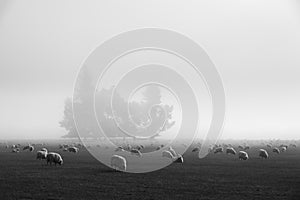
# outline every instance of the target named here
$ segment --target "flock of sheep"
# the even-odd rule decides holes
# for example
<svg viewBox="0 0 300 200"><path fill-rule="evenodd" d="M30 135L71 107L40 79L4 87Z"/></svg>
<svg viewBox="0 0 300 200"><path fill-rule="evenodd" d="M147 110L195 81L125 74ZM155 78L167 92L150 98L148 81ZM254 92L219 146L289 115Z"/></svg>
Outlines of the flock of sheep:
<svg viewBox="0 0 300 200"><path fill-rule="evenodd" d="M209 151L209 152L213 152L214 154L223 153L225 148L225 153L228 154L235 155L237 154L239 160L248 160L249 158L249 156L247 152L250 148L250 146L248 145L241 146L240 144L238 147L239 150L238 155L237 152L231 144L224 144L222 145L218 144L220 145L215 145L210 148ZM294 148L298 147L294 144L286 145L282 144L279 146L278 147L271 144L267 144L266 147L272 149L272 152L275 153L279 154L282 152L288 151L287 150L289 146ZM267 159L269 156L269 154L267 150L262 148L260 149L258 149L258 156L261 158ZM200 151L200 147L196 147L191 151L194 152L198 152Z"/></svg>
<svg viewBox="0 0 300 200"><path fill-rule="evenodd" d="M110 164L113 169L120 171L126 171L127 166L127 162L125 156L117 155L119 151L120 152L125 151L129 152L133 155L139 157L143 156L142 152L144 152L145 146L141 144L132 146L129 144L118 146L115 150L115 154L111 158L111 162ZM210 153L218 154L223 153L234 155L238 155L238 160L248 160L249 156L247 152L251 147L248 145L240 145L237 147L238 153L234 146L230 144L217 144L212 146L209 150ZM54 152L49 152L46 148L42 148L36 152L36 159L41 160L46 160L47 165L50 164L59 165L63 165L63 160L62 156L58 153ZM296 148L296 144L284 145L285 144L277 145L267 144L263 144L266 146L266 149L261 148L258 151L258 156L262 158L267 159L269 156L267 149L271 149L269 152L272 152L278 154L287 151L288 148ZM175 163L183 163L183 156L179 154L170 146L162 152L162 156L170 160ZM82 144L78 143L79 144L74 143L69 145L65 144L59 145L59 149L63 151L74 153L78 153L80 148L85 148ZM11 148L13 153L19 153L21 148L21 144L14 144L10 146L6 144L6 148ZM35 152L35 145L27 145L23 147L23 151ZM201 143L197 143L196 147L192 148L192 152L196 153L200 151L201 147ZM153 150L158 150L165 147L165 145L157 145ZM43 146L46 144L40 144ZM98 144L97 147L101 147ZM90 146L86 148L91 148Z"/></svg>

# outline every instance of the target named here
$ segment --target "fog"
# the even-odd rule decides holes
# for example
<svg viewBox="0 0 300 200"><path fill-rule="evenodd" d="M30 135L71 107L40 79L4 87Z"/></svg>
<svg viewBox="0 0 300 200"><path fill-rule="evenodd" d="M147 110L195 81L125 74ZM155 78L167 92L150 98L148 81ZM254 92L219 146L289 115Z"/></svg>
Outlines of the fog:
<svg viewBox="0 0 300 200"><path fill-rule="evenodd" d="M79 69L82 63L92 50L104 41L116 34L129 30L146 27L154 27L170 29L186 35L191 38L202 46L215 64L223 80L227 102L227 109L225 125L221 138L269 139L267 138L299 139L300 125L300 81L299 77L300 71L300 5L296 0L286 1L273 0L261 1L257 0L201 1L146 1L142 0L130 1L41 1L35 0L21 1L5 0L0 3L0 111L0 139L28 138L58 138L66 134L65 130L60 127L58 122L63 118L64 99L72 96L74 82Z"/></svg>

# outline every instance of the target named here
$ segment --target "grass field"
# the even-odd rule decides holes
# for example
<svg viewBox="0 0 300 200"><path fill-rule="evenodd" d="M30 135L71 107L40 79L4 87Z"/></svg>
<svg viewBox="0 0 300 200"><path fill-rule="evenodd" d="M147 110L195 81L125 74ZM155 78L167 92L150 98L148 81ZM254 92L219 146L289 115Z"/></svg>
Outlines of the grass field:
<svg viewBox="0 0 300 200"><path fill-rule="evenodd" d="M257 147L251 147L249 152L250 159L246 161L239 161L237 157L224 154L211 154L203 159L198 159L196 154L189 149L184 155L184 164L175 163L161 170L144 174L132 174L114 171L100 163L89 154L87 150L81 149L77 155L59 150L56 145L46 146L49 150L58 152L64 157L64 165L55 167L46 165L44 161L35 160L36 154L28 152L10 153L11 149L0 148L0 200L13 199L110 199L228 199L232 200L237 199L268 199L273 200L280 199L300 199L300 148L290 148L285 152L278 155L270 152L270 158L266 160L259 159L257 155Z"/></svg>

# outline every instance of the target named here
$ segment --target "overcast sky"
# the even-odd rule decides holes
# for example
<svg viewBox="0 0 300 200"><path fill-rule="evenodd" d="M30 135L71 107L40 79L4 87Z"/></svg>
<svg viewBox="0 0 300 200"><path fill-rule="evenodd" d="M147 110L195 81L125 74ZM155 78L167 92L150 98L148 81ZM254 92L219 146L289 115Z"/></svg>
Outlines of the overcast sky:
<svg viewBox="0 0 300 200"><path fill-rule="evenodd" d="M223 79L227 98L227 112L223 138L235 138L264 139L269 138L300 139L300 55L300 3L296 0L262 0L192 1L157 0L113 1L69 1L53 0L49 1L31 0L23 1L1 0L0 11L0 139L19 138L53 138L62 136L66 132L58 126L58 121L62 118L64 99L72 95L73 85L78 70L82 62L95 47L112 36L125 31L146 27L154 27L171 29L187 35L203 47L216 65Z"/></svg>

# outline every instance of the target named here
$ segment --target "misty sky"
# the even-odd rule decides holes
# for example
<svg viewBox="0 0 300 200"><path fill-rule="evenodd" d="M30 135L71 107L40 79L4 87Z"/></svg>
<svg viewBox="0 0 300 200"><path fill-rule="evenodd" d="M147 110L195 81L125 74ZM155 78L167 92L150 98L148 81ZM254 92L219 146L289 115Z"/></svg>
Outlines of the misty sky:
<svg viewBox="0 0 300 200"><path fill-rule="evenodd" d="M79 68L84 60L95 47L114 35L129 30L146 27L154 27L171 29L184 34L200 44L206 51L217 67L223 80L227 98L227 106L226 123L224 129L223 138L240 138L259 139L278 138L287 139L300 138L300 78L300 3L296 0L254 0L202 1L146 0L124 1L66 1L54 0L50 1L30 0L25 1L1 0L0 9L0 139L21 138L57 138L66 133L57 123L62 117L65 98L72 95L73 85Z"/></svg>

